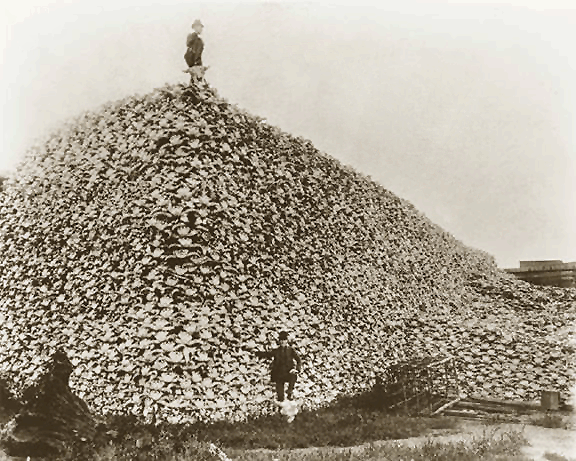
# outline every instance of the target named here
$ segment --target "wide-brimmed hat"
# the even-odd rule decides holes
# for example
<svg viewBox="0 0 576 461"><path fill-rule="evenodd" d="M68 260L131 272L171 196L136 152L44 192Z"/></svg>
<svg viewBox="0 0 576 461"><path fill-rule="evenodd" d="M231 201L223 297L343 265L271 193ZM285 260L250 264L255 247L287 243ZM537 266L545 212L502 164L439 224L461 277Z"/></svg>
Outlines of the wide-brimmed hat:
<svg viewBox="0 0 576 461"><path fill-rule="evenodd" d="M279 334L279 340L287 340L288 338L288 332L284 331L281 331Z"/></svg>
<svg viewBox="0 0 576 461"><path fill-rule="evenodd" d="M200 20L198 19L197 19L193 22L192 27L197 26L199 26L204 27L204 26Z"/></svg>

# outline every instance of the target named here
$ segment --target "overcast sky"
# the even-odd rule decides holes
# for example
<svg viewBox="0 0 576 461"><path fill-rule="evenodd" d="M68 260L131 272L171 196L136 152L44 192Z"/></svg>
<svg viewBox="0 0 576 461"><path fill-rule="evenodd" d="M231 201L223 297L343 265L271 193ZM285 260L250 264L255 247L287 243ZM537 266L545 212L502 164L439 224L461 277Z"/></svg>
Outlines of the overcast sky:
<svg viewBox="0 0 576 461"><path fill-rule="evenodd" d="M513 267L525 259L559 259L576 262L576 9L567 3L538 1L495 4L459 1L445 2L373 2L351 7L350 2L242 2L212 3L88 0L50 2L10 2L2 8L5 33L0 42L3 51L1 75L3 128L0 170L11 170L26 145L64 120L109 101L135 94L143 94L167 83L187 82L183 52L192 21L199 17L204 24L204 63L210 66L206 78L223 97L288 132L310 139L316 147L369 176L400 197L407 199L431 219L466 244L490 252L501 267Z"/></svg>

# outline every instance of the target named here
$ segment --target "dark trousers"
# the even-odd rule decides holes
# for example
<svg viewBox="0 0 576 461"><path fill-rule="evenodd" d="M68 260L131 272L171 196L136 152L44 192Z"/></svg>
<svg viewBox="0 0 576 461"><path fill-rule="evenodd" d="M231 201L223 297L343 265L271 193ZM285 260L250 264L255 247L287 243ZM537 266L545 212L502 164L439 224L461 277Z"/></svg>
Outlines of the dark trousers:
<svg viewBox="0 0 576 461"><path fill-rule="evenodd" d="M284 401L284 387L286 382L288 383L287 396L288 400L292 400L292 396L294 387L296 380L296 375L290 375L289 381L276 381L276 389L278 401Z"/></svg>

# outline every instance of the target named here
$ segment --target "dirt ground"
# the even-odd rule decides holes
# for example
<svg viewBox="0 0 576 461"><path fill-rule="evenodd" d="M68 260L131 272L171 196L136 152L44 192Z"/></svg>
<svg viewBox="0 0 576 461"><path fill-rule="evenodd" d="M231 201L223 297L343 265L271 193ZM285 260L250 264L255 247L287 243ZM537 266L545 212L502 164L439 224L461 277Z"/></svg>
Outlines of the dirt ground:
<svg viewBox="0 0 576 461"><path fill-rule="evenodd" d="M524 453L529 457L537 461L548 459L550 461L555 461L551 457L545 458L544 454L552 454L562 456L571 461L576 461L576 431L563 429L554 429L531 426L526 426L524 432L531 445L524 448Z"/></svg>
<svg viewBox="0 0 576 461"><path fill-rule="evenodd" d="M522 432L529 444L523 448L523 453L528 459L536 461L576 461L576 430L570 429L547 428L525 424L513 423L507 423L487 424L482 422L463 420L456 433L446 434L439 433L431 438L440 442L451 442L471 439L475 437L479 437L486 431L495 431L502 432L511 431ZM415 437L394 442L412 446L416 446L425 443L431 437Z"/></svg>

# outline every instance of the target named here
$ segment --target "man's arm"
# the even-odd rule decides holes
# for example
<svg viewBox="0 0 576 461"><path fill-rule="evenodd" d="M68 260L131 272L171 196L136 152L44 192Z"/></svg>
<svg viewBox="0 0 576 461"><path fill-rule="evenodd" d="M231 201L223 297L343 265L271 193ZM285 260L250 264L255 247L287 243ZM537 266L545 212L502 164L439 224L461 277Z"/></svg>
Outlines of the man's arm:
<svg viewBox="0 0 576 461"><path fill-rule="evenodd" d="M191 46L198 37L196 34L191 33L187 35L186 44L187 47L191 47Z"/></svg>
<svg viewBox="0 0 576 461"><path fill-rule="evenodd" d="M301 361L300 357L296 351L292 348L291 347L293 357L296 362L296 368L297 372L300 372L301 366Z"/></svg>
<svg viewBox="0 0 576 461"><path fill-rule="evenodd" d="M270 358L274 357L275 351L276 350L270 350L266 351L253 351L256 356L260 358Z"/></svg>

